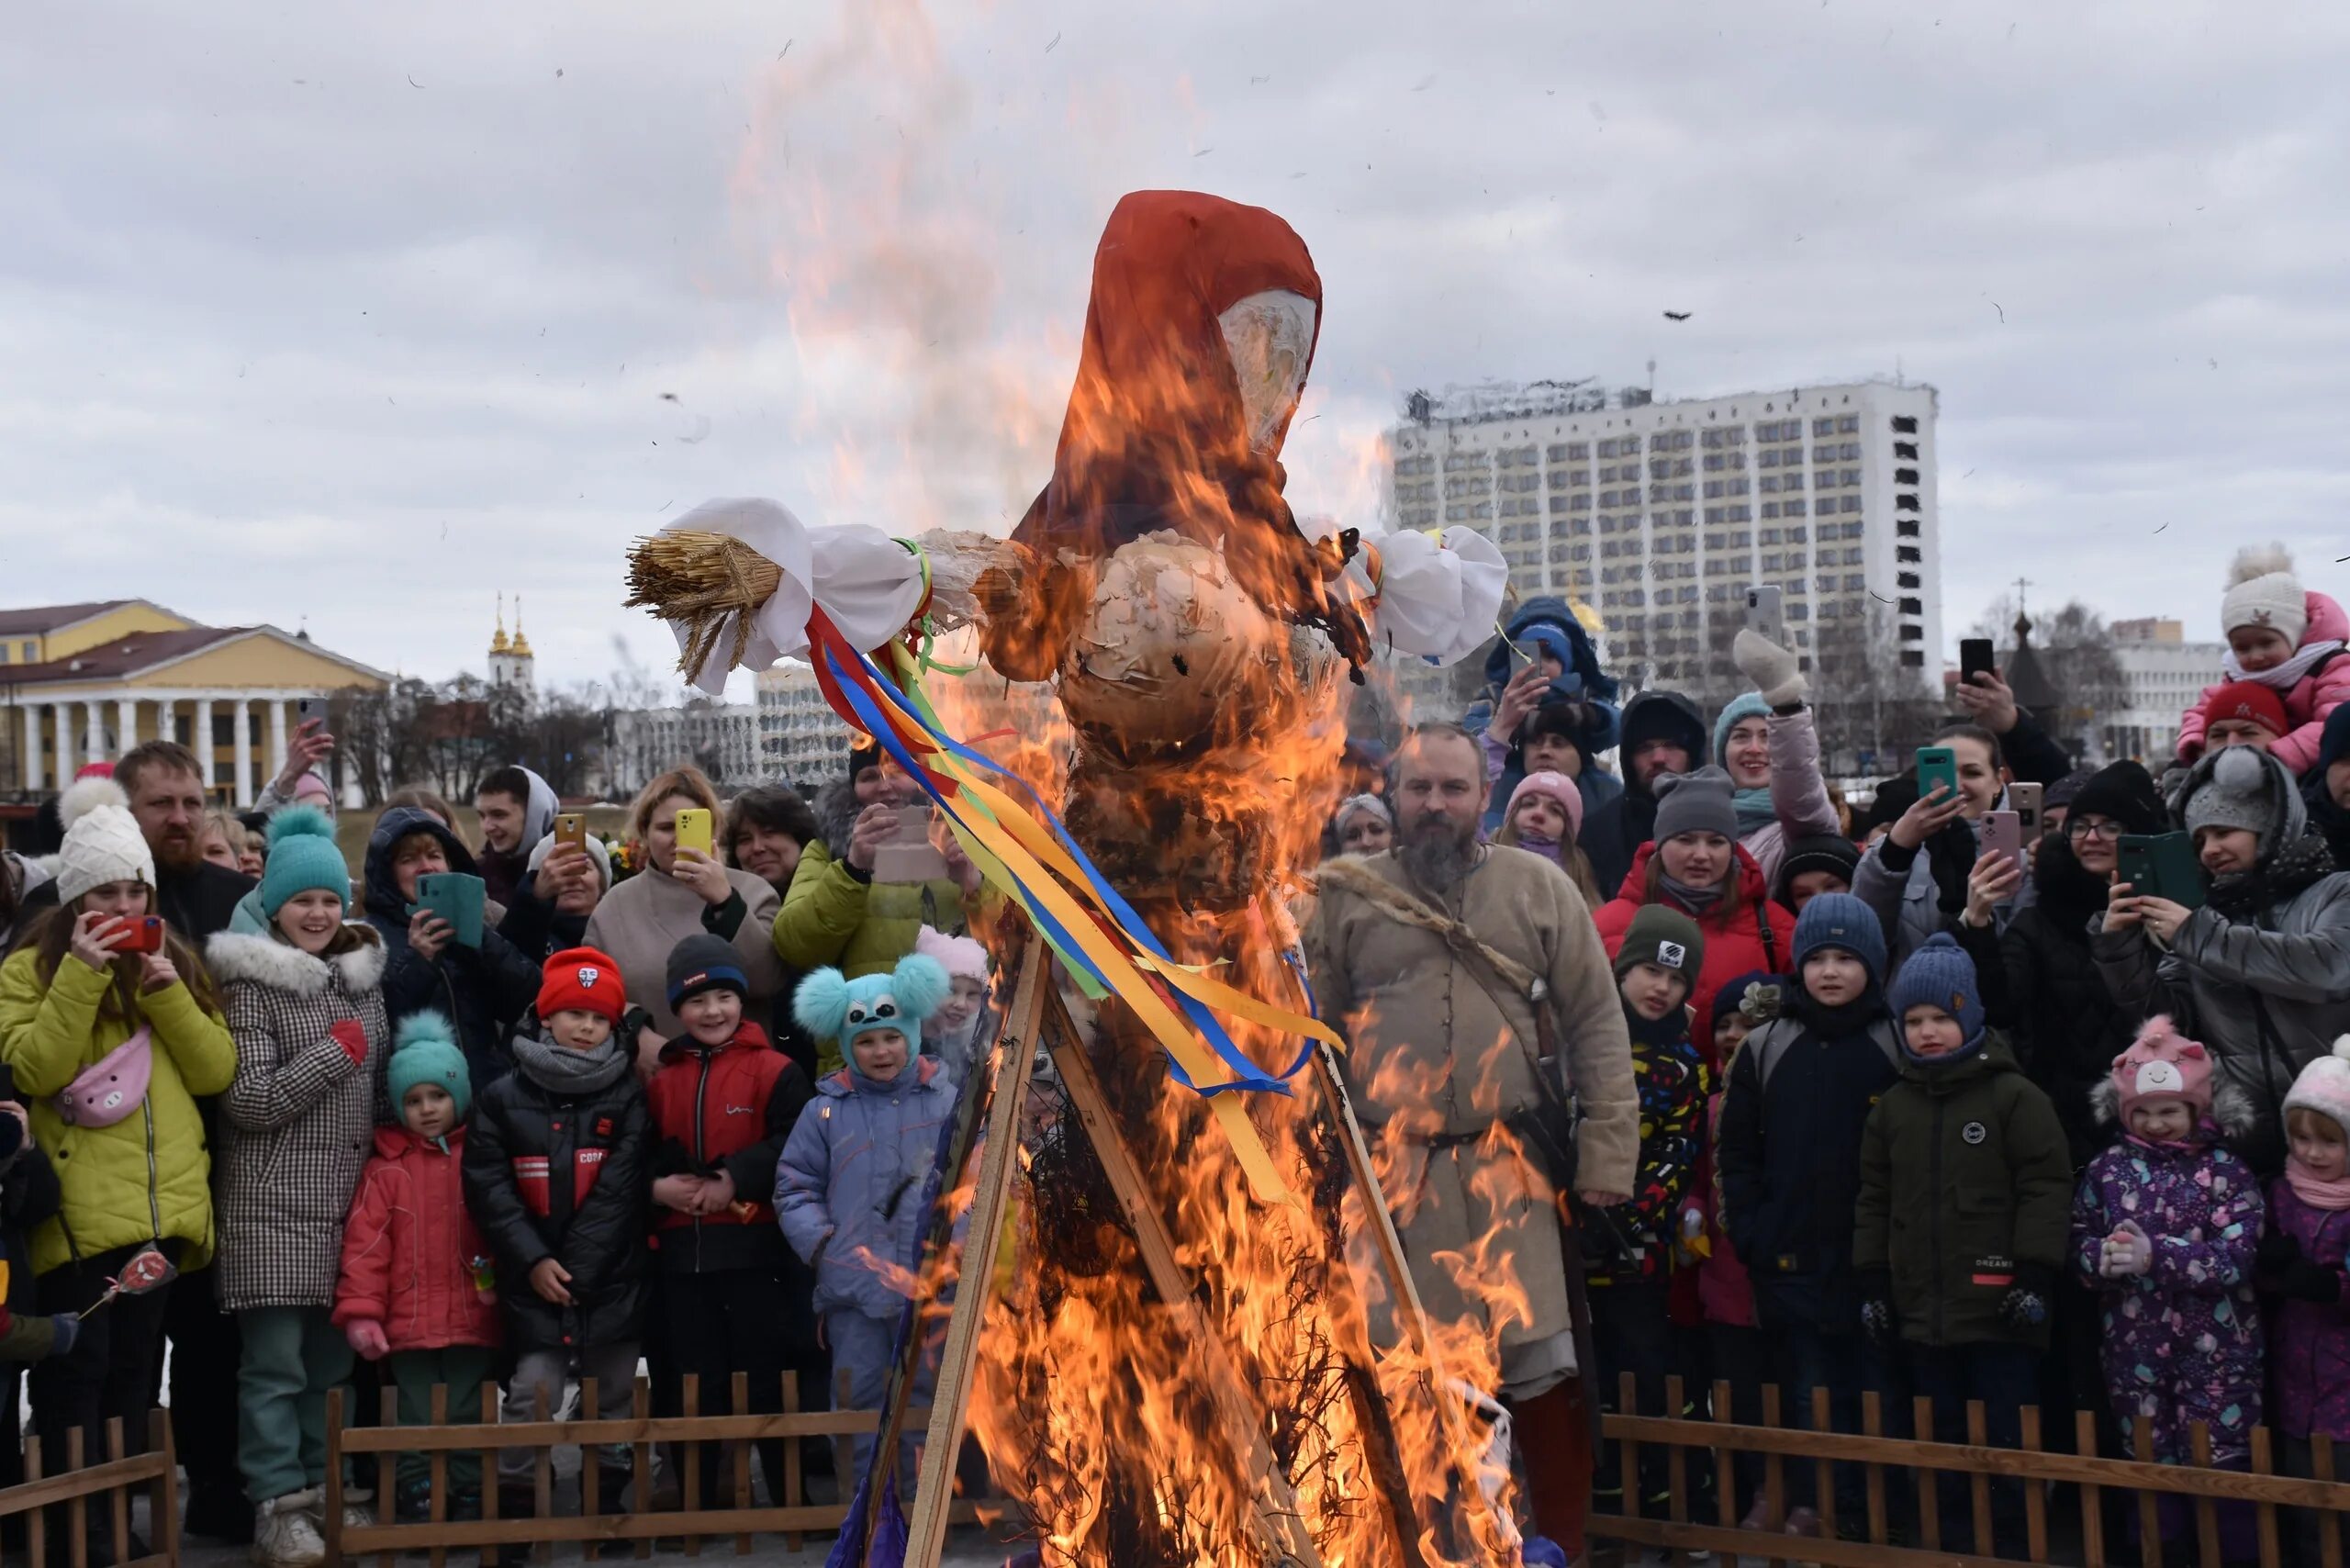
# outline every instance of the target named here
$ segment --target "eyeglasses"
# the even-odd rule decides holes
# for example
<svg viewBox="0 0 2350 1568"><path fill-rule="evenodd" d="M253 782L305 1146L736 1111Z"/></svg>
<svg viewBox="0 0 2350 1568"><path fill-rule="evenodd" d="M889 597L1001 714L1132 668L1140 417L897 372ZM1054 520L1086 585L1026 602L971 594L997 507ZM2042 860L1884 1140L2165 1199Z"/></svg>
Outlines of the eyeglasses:
<svg viewBox="0 0 2350 1568"><path fill-rule="evenodd" d="M2067 822L2065 829L2068 838L2075 840L2094 837L2106 842L2115 842L2122 835L2125 830L2122 824L2109 820L2090 821L2074 819Z"/></svg>

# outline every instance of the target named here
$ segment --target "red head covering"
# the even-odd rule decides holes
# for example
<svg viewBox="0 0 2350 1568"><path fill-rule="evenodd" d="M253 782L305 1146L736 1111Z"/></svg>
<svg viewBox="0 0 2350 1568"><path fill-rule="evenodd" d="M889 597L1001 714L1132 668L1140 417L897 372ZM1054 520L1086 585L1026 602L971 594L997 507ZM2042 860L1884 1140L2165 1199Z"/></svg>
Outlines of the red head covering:
<svg viewBox="0 0 2350 1568"><path fill-rule="evenodd" d="M2292 728L2281 697L2276 690L2253 681L2235 681L2221 685L2213 690L2208 705L2208 723L2223 721L2250 720L2267 729L2275 736L2281 737Z"/></svg>

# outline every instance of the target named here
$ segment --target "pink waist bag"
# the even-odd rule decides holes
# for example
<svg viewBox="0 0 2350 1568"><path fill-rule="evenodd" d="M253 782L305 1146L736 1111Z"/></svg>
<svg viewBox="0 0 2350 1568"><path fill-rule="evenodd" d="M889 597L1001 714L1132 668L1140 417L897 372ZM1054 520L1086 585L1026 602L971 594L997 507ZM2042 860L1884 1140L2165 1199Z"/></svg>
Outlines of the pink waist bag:
<svg viewBox="0 0 2350 1568"><path fill-rule="evenodd" d="M52 1103L61 1119L72 1126L93 1128L108 1126L127 1117L148 1095L151 1069L151 1029L143 1027L76 1077L71 1084L53 1098Z"/></svg>

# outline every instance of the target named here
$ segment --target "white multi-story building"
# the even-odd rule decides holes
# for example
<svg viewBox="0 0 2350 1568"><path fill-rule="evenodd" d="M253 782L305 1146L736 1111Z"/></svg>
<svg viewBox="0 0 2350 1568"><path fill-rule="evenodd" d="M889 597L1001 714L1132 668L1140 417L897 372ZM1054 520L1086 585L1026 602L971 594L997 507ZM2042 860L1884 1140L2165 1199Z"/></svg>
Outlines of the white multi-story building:
<svg viewBox="0 0 2350 1568"><path fill-rule="evenodd" d="M830 709L811 666L788 660L756 676L756 706L760 722L764 759L769 777L809 792L843 775L854 732Z"/></svg>
<svg viewBox="0 0 2350 1568"><path fill-rule="evenodd" d="M1410 529L1465 523L1501 546L1520 595L1555 594L1589 603L1606 624L1611 661L1629 688L1662 683L1702 687L1743 617L1745 590L1761 583L1782 588L1787 629L1804 658L1819 647L1858 653L1874 616L1890 646L1867 650L1929 691L1940 689L1942 658L1933 386L1867 381L1656 403L1646 391L1545 383L1414 394L1391 438L1393 524Z"/></svg>
<svg viewBox="0 0 2350 1568"><path fill-rule="evenodd" d="M611 715L605 768L612 792L624 800L666 769L688 763L700 767L721 791L728 793L768 779L760 745L759 711L753 703L731 704L698 697L680 706L619 711Z"/></svg>
<svg viewBox="0 0 2350 1568"><path fill-rule="evenodd" d="M2204 689L2223 679L2221 666L2228 648L2224 643L2185 641L2181 622L2151 618L2111 622L2109 629L2112 651L2123 675L2127 695L2125 708L2109 717L2102 725L2106 756L2138 758L2156 772L2174 755L2182 714L2198 699Z"/></svg>

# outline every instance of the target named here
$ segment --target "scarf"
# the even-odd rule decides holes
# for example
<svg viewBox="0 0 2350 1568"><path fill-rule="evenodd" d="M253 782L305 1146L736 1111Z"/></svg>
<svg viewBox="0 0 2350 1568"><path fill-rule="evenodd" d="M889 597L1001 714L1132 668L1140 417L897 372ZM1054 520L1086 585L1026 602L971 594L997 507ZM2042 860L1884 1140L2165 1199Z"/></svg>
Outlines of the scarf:
<svg viewBox="0 0 2350 1568"><path fill-rule="evenodd" d="M1516 847L1537 854L1564 868L1561 841L1552 837L1520 831L1517 836Z"/></svg>
<svg viewBox="0 0 2350 1568"><path fill-rule="evenodd" d="M2330 1179L2317 1178L2300 1159L2288 1156L2285 1169L2286 1178L2294 1194L2315 1209L2333 1211L2350 1209L2350 1175Z"/></svg>
<svg viewBox="0 0 2350 1568"><path fill-rule="evenodd" d="M1733 809L1742 838L1776 820L1768 785L1734 790L1732 798Z"/></svg>
<svg viewBox="0 0 2350 1568"><path fill-rule="evenodd" d="M2042 842L2032 876L2037 889L2037 902L2060 937L2076 946L2086 948L2089 943L2088 922L2107 907L2110 883L2082 867L2069 841L2059 835Z"/></svg>
<svg viewBox="0 0 2350 1568"><path fill-rule="evenodd" d="M1641 1016L1627 1006L1623 1009L1629 1040L1637 1047L1645 1047L1653 1054L1666 1054L1687 1040L1689 1020L1685 1008L1673 1008L1662 1019L1651 1021Z"/></svg>
<svg viewBox="0 0 2350 1568"><path fill-rule="evenodd" d="M2335 864L2325 838L2307 834L2285 842L2250 871L2223 873L2211 880L2206 902L2219 914L2235 922L2255 917L2282 902L2295 896L2333 872Z"/></svg>
<svg viewBox="0 0 2350 1568"><path fill-rule="evenodd" d="M1802 987L1799 978L1789 992L1788 1009L1814 1036L1825 1039L1842 1038L1865 1032L1871 1024L1886 1015L1881 986L1873 980L1861 996L1847 1003L1831 1006L1818 1002Z"/></svg>
<svg viewBox="0 0 2350 1568"><path fill-rule="evenodd" d="M1696 888L1682 882L1669 874L1660 871L1660 890L1674 903L1694 917L1701 917L1709 913L1723 899L1726 885L1708 888Z"/></svg>
<svg viewBox="0 0 2350 1568"><path fill-rule="evenodd" d="M2316 666L2345 647L2340 639L2303 644L2288 660L2274 667L2255 672L2244 670L2232 648L2223 657L2222 667L2228 680L2253 682L2280 692L2288 691L2306 678Z"/></svg>
<svg viewBox="0 0 2350 1568"><path fill-rule="evenodd" d="M519 1070L541 1087L559 1096L573 1097L599 1092L616 1081L632 1066L629 1055L621 1048L617 1032L593 1051L579 1051L526 1033L516 1036L512 1045Z"/></svg>

